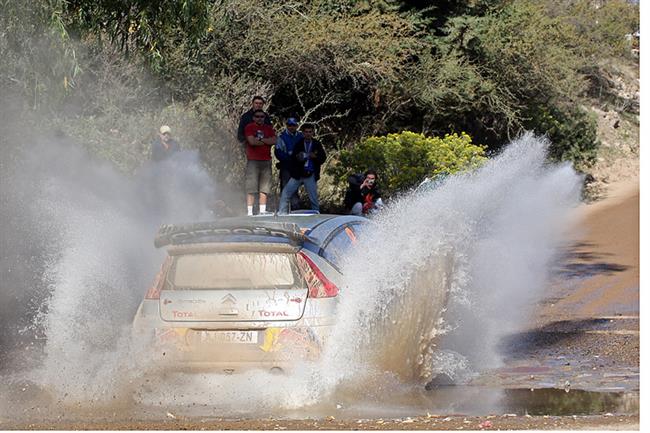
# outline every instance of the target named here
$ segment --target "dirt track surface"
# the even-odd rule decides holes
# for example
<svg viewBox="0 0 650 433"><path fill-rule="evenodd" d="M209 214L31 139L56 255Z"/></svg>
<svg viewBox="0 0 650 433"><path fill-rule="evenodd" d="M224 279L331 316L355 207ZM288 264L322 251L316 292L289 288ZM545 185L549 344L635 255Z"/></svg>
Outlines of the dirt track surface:
<svg viewBox="0 0 650 433"><path fill-rule="evenodd" d="M394 420L390 419L382 419L343 421L334 419L318 420L275 420L271 419L259 420L173 420L154 422L77 423L71 424L60 423L54 424L32 424L15 427L20 429L47 430L71 430L75 429L110 430L277 430L445 430L607 430L639 430L639 415L608 416L566 416L562 417L550 416L541 417L511 416L466 417L454 416L419 417ZM8 426L4 428L10 429L14 427Z"/></svg>
<svg viewBox="0 0 650 433"><path fill-rule="evenodd" d="M639 335L639 185L637 180L611 186L607 199L590 205L582 205L576 210L574 227L568 232L564 259L556 266L556 276L544 299L538 304L538 313L531 321L530 327L506 341L507 365L492 376L485 376L477 381L483 384L498 384L507 387L538 387L542 384L552 384L559 389L568 382L572 389L602 391L625 391L638 392L640 358Z"/></svg>
<svg viewBox="0 0 650 433"><path fill-rule="evenodd" d="M628 316L639 317L639 182L633 181L612 186L606 199L591 205L583 205L576 211L576 228L569 237L571 241L566 252L568 256L566 261L560 269L560 275L551 293L558 301L553 303L548 303L541 313L541 318L548 320L589 318L611 316Z"/></svg>

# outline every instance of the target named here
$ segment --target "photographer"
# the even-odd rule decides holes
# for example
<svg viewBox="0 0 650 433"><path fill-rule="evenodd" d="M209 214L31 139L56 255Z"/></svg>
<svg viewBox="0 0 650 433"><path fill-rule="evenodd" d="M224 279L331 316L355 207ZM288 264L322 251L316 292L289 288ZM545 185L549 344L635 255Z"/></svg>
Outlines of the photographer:
<svg viewBox="0 0 650 433"><path fill-rule="evenodd" d="M374 170L370 169L363 174L356 174L349 176L348 180L349 186L345 196L344 203L350 214L359 215L368 215L373 213L383 207L383 203L381 199L381 193L377 181L377 174Z"/></svg>
<svg viewBox="0 0 650 433"><path fill-rule="evenodd" d="M280 191L282 192L291 178L291 168L293 151L295 146L303 137L303 133L298 130L298 123L296 119L292 117L287 119L285 129L277 138L276 144L274 149L274 153L278 161L276 166L279 170L280 182ZM292 195L290 200L292 209L299 209L300 205L300 201L297 192Z"/></svg>

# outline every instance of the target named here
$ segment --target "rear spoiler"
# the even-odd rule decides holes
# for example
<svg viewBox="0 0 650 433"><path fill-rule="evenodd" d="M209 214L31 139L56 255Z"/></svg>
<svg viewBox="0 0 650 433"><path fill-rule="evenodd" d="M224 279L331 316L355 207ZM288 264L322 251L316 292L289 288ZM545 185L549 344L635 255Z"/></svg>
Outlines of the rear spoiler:
<svg viewBox="0 0 650 433"><path fill-rule="evenodd" d="M154 241L155 248L158 248L169 245L176 245L180 244L201 242L202 238L206 238L231 235L268 236L278 237L287 239L291 242L301 244L307 241L314 242L314 240L304 234L301 230L299 225L295 223L279 222L260 222L253 225L242 225L241 222L216 221L210 222L174 225L170 224L162 224Z"/></svg>

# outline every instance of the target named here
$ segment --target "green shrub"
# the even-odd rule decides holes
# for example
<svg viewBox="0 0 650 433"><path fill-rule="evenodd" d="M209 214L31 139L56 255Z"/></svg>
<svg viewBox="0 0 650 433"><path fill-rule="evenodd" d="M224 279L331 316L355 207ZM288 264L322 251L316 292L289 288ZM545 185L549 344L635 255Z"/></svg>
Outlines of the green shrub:
<svg viewBox="0 0 650 433"><path fill-rule="evenodd" d="M570 107L563 109L556 107L543 107L533 114L530 126L537 134L547 134L552 143L549 149L549 158L556 161L568 160L572 162L576 168L583 171L594 163L599 145L597 134L596 121L591 114L581 107Z"/></svg>
<svg viewBox="0 0 650 433"><path fill-rule="evenodd" d="M444 137L427 137L422 134L406 131L379 137L368 137L352 149L342 151L339 163L333 169L339 181L345 182L349 174L363 172L370 167L378 171L384 193L388 196L415 186L426 177L433 177L445 173L450 174L479 166L486 159L484 146L472 144L471 138L467 133L445 135Z"/></svg>

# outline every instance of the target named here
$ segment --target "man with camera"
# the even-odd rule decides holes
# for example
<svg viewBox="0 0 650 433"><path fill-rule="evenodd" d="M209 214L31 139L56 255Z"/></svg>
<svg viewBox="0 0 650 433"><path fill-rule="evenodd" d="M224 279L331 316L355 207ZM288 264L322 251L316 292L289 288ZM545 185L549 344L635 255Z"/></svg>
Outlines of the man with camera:
<svg viewBox="0 0 650 433"><path fill-rule="evenodd" d="M280 191L282 191L291 178L291 165L292 157L295 145L303 138L302 132L298 130L298 122L295 118L291 117L286 120L286 127L284 131L278 135L274 151L275 156L278 160L276 166L279 170L280 182ZM300 201L297 193L293 193L290 200L292 210L298 209L300 205Z"/></svg>
<svg viewBox="0 0 650 433"><path fill-rule="evenodd" d="M379 210L384 206L381 197L381 192L377 183L377 172L369 168L363 175L359 174L354 174L348 177L349 186L345 196L344 203L350 214L359 215L369 215Z"/></svg>
<svg viewBox="0 0 650 433"><path fill-rule="evenodd" d="M279 214L288 214L290 206L290 199L292 195L296 193L300 186L304 185L306 191L309 197L312 210L320 211L317 184L320 177L320 171L321 165L326 161L326 153L320 141L314 139L314 126L310 124L304 124L302 128L303 138L297 142L291 155L290 168L291 177L281 193Z"/></svg>

